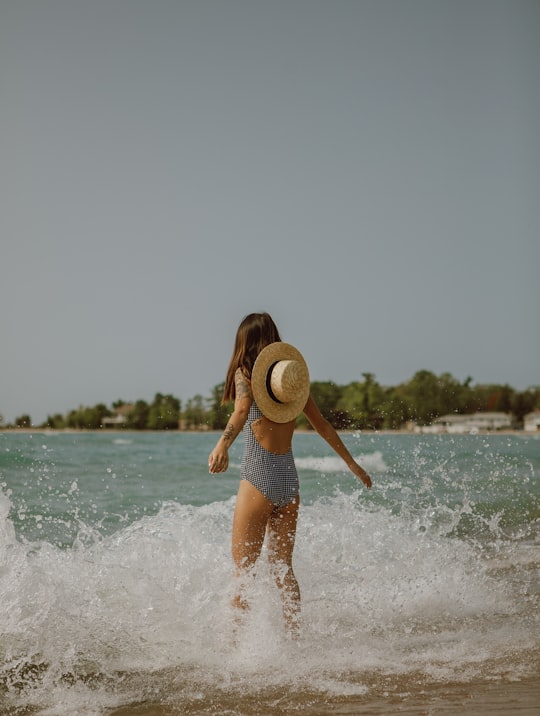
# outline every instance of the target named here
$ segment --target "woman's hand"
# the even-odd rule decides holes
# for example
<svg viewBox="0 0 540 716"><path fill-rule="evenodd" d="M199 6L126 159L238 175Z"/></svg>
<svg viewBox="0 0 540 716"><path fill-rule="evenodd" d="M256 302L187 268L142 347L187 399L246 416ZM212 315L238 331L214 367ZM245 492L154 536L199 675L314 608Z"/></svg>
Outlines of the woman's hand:
<svg viewBox="0 0 540 716"><path fill-rule="evenodd" d="M349 469L361 480L367 489L370 489L372 485L371 479L364 469L360 465L355 462L348 465Z"/></svg>
<svg viewBox="0 0 540 716"><path fill-rule="evenodd" d="M217 445L209 455L208 462L209 472L212 474L223 472L227 470L229 462L228 452L227 448L221 445Z"/></svg>

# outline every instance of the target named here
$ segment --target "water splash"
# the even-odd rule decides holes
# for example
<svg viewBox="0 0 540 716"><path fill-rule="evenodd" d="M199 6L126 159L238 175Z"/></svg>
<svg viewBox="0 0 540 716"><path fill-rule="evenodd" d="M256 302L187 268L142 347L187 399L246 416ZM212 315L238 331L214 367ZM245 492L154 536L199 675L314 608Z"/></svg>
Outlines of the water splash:
<svg viewBox="0 0 540 716"><path fill-rule="evenodd" d="M463 680L504 675L521 679L538 665L540 541L535 466L512 442L504 456L483 438L441 443L433 439L371 442L352 451L375 477L374 489L369 493L349 479L342 462L316 455L306 437L298 460L303 492L314 496L301 507L294 564L303 595L301 639L292 643L283 627L280 601L264 555L249 592L252 607L240 631L234 634L230 600L236 588L229 552L234 497L211 500L202 505L182 504L178 500L153 497L141 502L159 480L163 456L153 452L152 470L144 472L152 442L147 437L126 449L108 439L102 458L96 458L95 444L88 440L93 472L87 476L81 466L86 453L77 453L77 472L68 469L60 438L46 449L36 442L33 459L12 450L2 465L17 469L32 490L0 491L0 601L2 632L0 643L0 711L21 706L52 714L100 714L116 704L159 698L191 699L191 703L234 704L233 693L253 702L264 695L267 704L294 698L292 694L363 694L379 679ZM173 471L177 456L165 438L162 449L172 456L165 472L175 474L174 489L188 499L193 459L183 483ZM330 493L317 497L314 485L329 474ZM205 473L194 473L196 481L210 480ZM236 478L231 476L229 494L234 494ZM201 456L207 454L201 437Z"/></svg>
<svg viewBox="0 0 540 716"><path fill-rule="evenodd" d="M110 685L121 691L125 680L140 698L142 691L125 675L136 674L146 686L154 673L173 669L190 688L228 688L248 683L251 691L275 687L330 688L333 682L343 688L363 690L363 676L377 671L399 674L423 672L433 678L445 678L468 669L475 676L492 660L506 653L518 672L515 654L535 646L530 614L524 623L524 604L517 605L508 581L492 576L489 564L476 549L461 540L419 531L416 524L388 510L360 502L360 491L319 500L301 511L295 566L304 596L301 640L291 642L282 624L280 602L264 557L250 591L251 609L234 648L230 601L235 587L228 547L234 499L194 508L168 501L155 516L147 516L109 535L78 540L69 550L43 542L20 544L8 517L9 501L4 494L0 501L2 535L0 597L4 610L0 681L8 697L23 696L27 703L54 703L60 691L86 705L91 692L101 697L93 703L112 704Z"/></svg>

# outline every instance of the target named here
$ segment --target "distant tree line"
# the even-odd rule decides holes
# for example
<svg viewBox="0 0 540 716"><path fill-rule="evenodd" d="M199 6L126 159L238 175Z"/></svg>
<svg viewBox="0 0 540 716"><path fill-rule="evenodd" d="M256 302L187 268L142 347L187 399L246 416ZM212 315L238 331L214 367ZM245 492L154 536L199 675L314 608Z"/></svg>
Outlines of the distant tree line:
<svg viewBox="0 0 540 716"><path fill-rule="evenodd" d="M428 425L440 416L452 413L465 415L480 412L502 412L512 415L517 425L522 425L524 416L540 405L540 386L524 391L517 391L507 385L473 385L470 376L462 383L447 372L438 376L428 370L420 370L409 381L393 387L381 386L372 373L363 373L363 381L340 386L327 382L316 382L311 385L311 391L324 416L338 429L399 429L412 422L418 425Z"/></svg>
<svg viewBox="0 0 540 716"><path fill-rule="evenodd" d="M508 385L472 385L472 377L460 382L447 372L438 376L428 370L420 370L408 381L393 387L380 386L373 373L362 373L363 380L340 386L330 381L311 383L311 392L322 413L336 429L360 429L364 430L399 429L412 422L419 425L428 425L439 416L447 414L471 414L477 412L502 412L513 415L516 425L521 425L526 414L540 407L540 386L523 391L517 391ZM130 430L220 430L225 427L233 404L221 405L224 383L214 386L209 397L197 395L187 401L182 409L181 401L172 395L157 393L151 403L141 400L131 403L118 400L109 408L103 403L70 411L67 415L50 415L40 427L56 429L100 429L104 427L119 427ZM32 423L29 415L20 415L12 427L30 427ZM298 418L298 427L310 427L303 415ZM109 420L120 415L122 421Z"/></svg>
<svg viewBox="0 0 540 716"><path fill-rule="evenodd" d="M48 417L42 427L57 429L99 429L108 425L121 427L134 430L178 430L181 408L181 401L172 395L164 395L157 392L152 403L148 403L143 400L138 400L132 404L119 400L112 404L111 410L103 402L91 407L82 406L75 410L70 411L67 415L56 414ZM108 423L107 419L121 414L125 420L121 423Z"/></svg>

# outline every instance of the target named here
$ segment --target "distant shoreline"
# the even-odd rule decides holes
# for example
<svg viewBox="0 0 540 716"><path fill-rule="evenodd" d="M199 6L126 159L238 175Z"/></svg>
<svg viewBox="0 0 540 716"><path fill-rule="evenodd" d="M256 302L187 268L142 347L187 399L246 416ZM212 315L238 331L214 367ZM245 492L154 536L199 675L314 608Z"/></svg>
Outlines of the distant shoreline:
<svg viewBox="0 0 540 716"><path fill-rule="evenodd" d="M33 428L1 427L0 434L91 434L114 435L119 436L128 434L133 435L156 434L212 434L217 435L221 434L223 430L153 430L147 429L143 430L123 429L101 429L68 428L64 429L42 428L37 427ZM425 432L408 429L387 429L379 430L341 429L336 431L341 434L382 435L416 435L420 436L433 435L451 436L502 435L525 435L529 436L540 435L540 431L526 431L522 429L512 429L507 428L499 430L481 430L465 432L449 432L442 430L438 432ZM317 434L316 431L304 428L297 428L294 433L301 434Z"/></svg>

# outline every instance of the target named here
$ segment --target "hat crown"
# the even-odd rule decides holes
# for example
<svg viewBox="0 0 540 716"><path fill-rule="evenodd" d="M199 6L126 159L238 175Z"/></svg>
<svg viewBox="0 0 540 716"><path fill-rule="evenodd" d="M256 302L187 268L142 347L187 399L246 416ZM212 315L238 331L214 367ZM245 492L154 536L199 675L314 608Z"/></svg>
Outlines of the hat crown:
<svg viewBox="0 0 540 716"><path fill-rule="evenodd" d="M308 367L301 353L293 346L284 342L278 341L267 346L259 353L252 369L251 384L254 400L264 416L277 423L284 423L295 419L303 410L309 397L310 384Z"/></svg>
<svg viewBox="0 0 540 716"><path fill-rule="evenodd" d="M287 403L297 399L298 395L309 380L309 376L306 364L296 360L280 360L275 363L271 369L270 383L271 391L280 403Z"/></svg>

